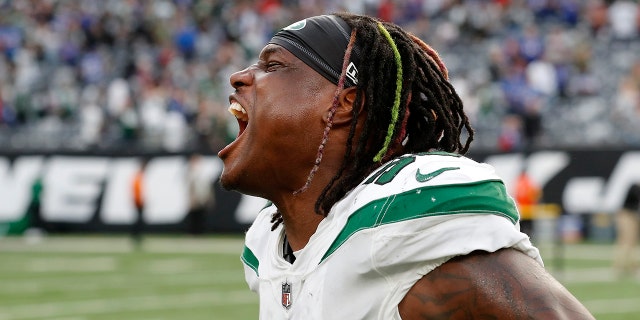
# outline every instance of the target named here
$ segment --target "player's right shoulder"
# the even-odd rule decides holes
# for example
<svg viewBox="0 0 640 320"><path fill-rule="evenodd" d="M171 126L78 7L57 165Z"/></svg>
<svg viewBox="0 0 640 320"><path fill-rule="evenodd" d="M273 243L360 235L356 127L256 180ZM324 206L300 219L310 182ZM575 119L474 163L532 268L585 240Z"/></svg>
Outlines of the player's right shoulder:
<svg viewBox="0 0 640 320"><path fill-rule="evenodd" d="M268 239L278 234L282 225L279 226L277 230L271 231L272 225L272 217L277 211L277 209L273 203L268 202L260 211L245 235L245 245L241 257L244 264L254 270L257 275L260 258L264 256L269 242Z"/></svg>

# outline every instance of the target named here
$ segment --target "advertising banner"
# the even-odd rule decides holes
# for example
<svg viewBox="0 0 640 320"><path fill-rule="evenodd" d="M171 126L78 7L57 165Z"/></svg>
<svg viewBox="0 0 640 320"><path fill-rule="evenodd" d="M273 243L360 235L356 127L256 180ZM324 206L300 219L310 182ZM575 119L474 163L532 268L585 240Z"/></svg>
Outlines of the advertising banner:
<svg viewBox="0 0 640 320"><path fill-rule="evenodd" d="M0 154L0 233L19 233L30 227L37 227L49 232L127 232L136 218L136 210L132 196L131 182L141 163L141 157L129 155L47 154ZM474 153L468 157L493 165L510 190L522 169L543 189L541 202L556 204L565 215L613 214L620 207L627 190L632 183L640 180L640 150L541 150L524 154ZM145 156L149 163L144 167L145 205L142 214L145 230L149 232L187 232L190 220L189 170L196 170L196 175L208 185L210 196L206 204L204 219L200 220L206 232L244 232L267 200L223 190L217 181L223 168L222 163L215 155L203 155L196 169L190 167L189 154L158 154Z"/></svg>

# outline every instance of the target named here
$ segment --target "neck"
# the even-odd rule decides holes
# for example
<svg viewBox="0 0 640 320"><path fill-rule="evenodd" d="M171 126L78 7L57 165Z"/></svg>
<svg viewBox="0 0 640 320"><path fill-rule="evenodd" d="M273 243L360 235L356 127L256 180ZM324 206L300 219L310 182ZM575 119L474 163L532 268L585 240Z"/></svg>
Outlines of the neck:
<svg viewBox="0 0 640 320"><path fill-rule="evenodd" d="M315 205L325 187L333 178L338 171L342 162L346 137L348 130L334 130L332 139L333 143L325 145L323 160L313 178L307 188L302 192L293 194L293 191L286 192L280 192L274 195L276 200L272 199L282 216L285 230L288 240L293 250L297 251L305 247L311 237L316 231L318 226L325 217L315 212ZM298 181L305 182L309 172L307 168L303 175L297 176L305 178Z"/></svg>
<svg viewBox="0 0 640 320"><path fill-rule="evenodd" d="M279 192L276 197L271 199L282 216L285 231L289 242L293 250L296 251L305 247L311 237L316 231L319 224L324 219L323 215L316 213L315 206L317 201L325 187L337 172L338 168L334 161L323 162L306 190L294 194L293 190Z"/></svg>
<svg viewBox="0 0 640 320"><path fill-rule="evenodd" d="M288 240L293 250L296 251L305 247L311 237L315 232L320 222L325 218L315 212L315 202L319 195L308 190L300 194L292 195L292 200L275 204L282 216L285 231Z"/></svg>

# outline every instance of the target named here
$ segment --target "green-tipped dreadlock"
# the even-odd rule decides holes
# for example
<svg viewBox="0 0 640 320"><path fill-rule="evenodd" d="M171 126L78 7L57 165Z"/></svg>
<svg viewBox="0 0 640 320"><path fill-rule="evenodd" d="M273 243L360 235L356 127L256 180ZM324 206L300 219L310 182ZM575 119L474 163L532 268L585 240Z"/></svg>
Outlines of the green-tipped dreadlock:
<svg viewBox="0 0 640 320"><path fill-rule="evenodd" d="M380 162L382 158L386 153L392 138L398 117L402 87L402 77L403 73L401 56L393 39L389 33L382 24L378 21L377 25L381 32L385 37L393 50L395 62L397 67L396 78L396 86L394 102L391 112L392 117L390 122L382 149L376 155L373 159L374 162Z"/></svg>

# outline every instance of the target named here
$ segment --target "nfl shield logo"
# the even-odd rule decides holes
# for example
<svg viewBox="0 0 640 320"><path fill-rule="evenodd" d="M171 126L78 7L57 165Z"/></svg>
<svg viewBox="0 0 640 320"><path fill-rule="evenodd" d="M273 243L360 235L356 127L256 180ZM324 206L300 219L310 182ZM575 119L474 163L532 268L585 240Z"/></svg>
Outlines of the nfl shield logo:
<svg viewBox="0 0 640 320"><path fill-rule="evenodd" d="M285 281L282 285L282 292L281 301L284 308L289 309L291 305L291 284Z"/></svg>

